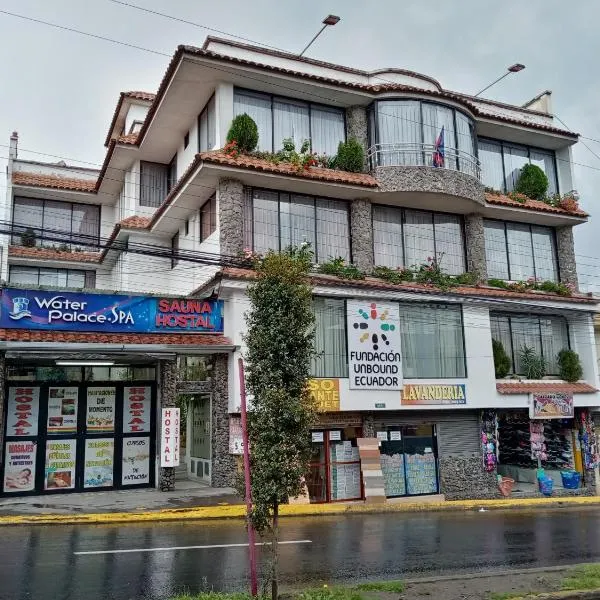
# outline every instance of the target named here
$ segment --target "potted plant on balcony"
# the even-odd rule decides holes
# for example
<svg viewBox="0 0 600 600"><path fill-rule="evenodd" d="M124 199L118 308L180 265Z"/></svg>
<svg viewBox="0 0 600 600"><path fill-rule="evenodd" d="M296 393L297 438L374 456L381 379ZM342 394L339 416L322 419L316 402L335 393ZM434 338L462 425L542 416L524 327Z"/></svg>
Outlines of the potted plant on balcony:
<svg viewBox="0 0 600 600"><path fill-rule="evenodd" d="M31 248L36 246L36 233L32 228L28 228L20 234L20 240L22 246Z"/></svg>
<svg viewBox="0 0 600 600"><path fill-rule="evenodd" d="M518 179L515 186L515 192L523 194L528 197L535 200L544 200L548 189L548 178L541 168L532 164L525 164L522 168Z"/></svg>
<svg viewBox="0 0 600 600"><path fill-rule="evenodd" d="M335 164L338 169L349 172L362 172L364 168L364 149L358 140L354 138L350 138L347 142L340 142Z"/></svg>

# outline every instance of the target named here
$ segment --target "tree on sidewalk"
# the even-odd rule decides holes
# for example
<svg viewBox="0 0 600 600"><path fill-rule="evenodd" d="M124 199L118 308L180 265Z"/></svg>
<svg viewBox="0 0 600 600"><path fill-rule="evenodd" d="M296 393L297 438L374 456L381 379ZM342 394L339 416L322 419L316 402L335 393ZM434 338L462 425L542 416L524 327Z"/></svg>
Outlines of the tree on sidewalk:
<svg viewBox="0 0 600 600"><path fill-rule="evenodd" d="M248 422L253 508L250 519L257 532L271 537L272 565L272 600L276 600L278 595L278 523L279 505L302 493L302 479L307 473L311 448L310 431L315 415L307 386L314 349L314 316L312 308L312 289L308 280L312 255L308 244L300 248L290 248L281 253L269 252L264 258L253 261L258 279L247 290L252 305L246 317L248 328L246 336L247 388L253 396L252 407L248 415Z"/></svg>

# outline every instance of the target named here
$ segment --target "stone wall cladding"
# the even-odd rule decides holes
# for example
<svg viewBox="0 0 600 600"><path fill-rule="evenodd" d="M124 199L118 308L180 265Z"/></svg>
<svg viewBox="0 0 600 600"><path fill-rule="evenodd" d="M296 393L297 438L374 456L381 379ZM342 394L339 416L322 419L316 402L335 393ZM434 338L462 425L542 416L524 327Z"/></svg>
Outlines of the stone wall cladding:
<svg viewBox="0 0 600 600"><path fill-rule="evenodd" d="M578 290L578 279L574 245L573 230L573 226L556 227L556 234L558 261L560 277L561 282L575 286Z"/></svg>
<svg viewBox="0 0 600 600"><path fill-rule="evenodd" d="M367 167L367 159L366 161L368 145L367 109L363 106L353 106L346 109L346 129L347 139L354 138L362 144L365 158L363 169L366 173Z"/></svg>
<svg viewBox="0 0 600 600"><path fill-rule="evenodd" d="M439 458L440 491L447 500L500 498L500 493L497 486L497 476L495 471L489 473L484 470L482 456L448 456Z"/></svg>
<svg viewBox="0 0 600 600"><path fill-rule="evenodd" d="M212 401L212 469L211 486L216 487L234 487L236 472L236 462L235 457L229 453L229 433L228 364L229 356L225 354L217 354L214 360L211 383Z"/></svg>
<svg viewBox="0 0 600 600"><path fill-rule="evenodd" d="M220 235L220 251L223 256L237 256L244 250L243 221L244 191L243 185L240 181L232 179L220 179L218 189L218 219Z"/></svg>
<svg viewBox="0 0 600 600"><path fill-rule="evenodd" d="M381 166L375 168L371 174L378 180L381 192L394 192L398 191L411 192L426 192L441 193L469 199L481 205L485 205L484 185L475 178L462 172L449 169L420 166Z"/></svg>
<svg viewBox="0 0 600 600"><path fill-rule="evenodd" d="M177 393L177 366L175 361L161 361L159 370L160 376L160 390L161 408L173 407L176 405ZM159 488L163 491L173 491L175 488L175 467L159 467Z"/></svg>
<svg viewBox="0 0 600 600"><path fill-rule="evenodd" d="M373 270L374 264L372 209L370 200L366 199L354 199L351 204L351 237L352 257L353 263L365 272L369 273Z"/></svg>
<svg viewBox="0 0 600 600"><path fill-rule="evenodd" d="M488 278L487 269L483 217L479 214L474 213L465 216L465 241L467 256L467 270L476 275L479 282L486 282Z"/></svg>

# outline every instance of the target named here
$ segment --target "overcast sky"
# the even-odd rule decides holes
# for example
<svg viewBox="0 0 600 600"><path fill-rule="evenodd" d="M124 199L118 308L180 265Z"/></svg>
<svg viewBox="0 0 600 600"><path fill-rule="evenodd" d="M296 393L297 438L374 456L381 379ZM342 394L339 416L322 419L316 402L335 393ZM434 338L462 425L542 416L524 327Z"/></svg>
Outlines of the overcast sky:
<svg viewBox="0 0 600 600"><path fill-rule="evenodd" d="M396 67L410 69L435 77L447 89L473 94L503 73L507 66L520 61L528 68L506 79L485 94L490 98L520 105L547 88L553 91L553 110L573 131L600 141L600 82L597 58L600 54L600 38L597 27L600 11L598 0L503 0L443 0L345 0L286 2L279 0L127 0L135 4L296 53L309 41L328 12L342 16L339 24L325 32L307 54L312 57L365 69ZM27 153L27 149L100 164L104 156L103 142L120 90L156 91L169 58L0 14L0 44L2 48L0 103L0 144L7 144L11 131L18 130L20 138L20 157L41 160L57 160ZM153 15L106 0L1 0L0 9L119 40L171 55L179 43L201 45L209 31ZM594 233L595 216L588 224L575 228L580 280L600 291L600 232ZM574 151L575 169L576 185L586 211L596 213L596 191L600 184L600 159L579 143ZM600 157L600 142L584 141ZM0 145L0 156L5 157L8 149Z"/></svg>

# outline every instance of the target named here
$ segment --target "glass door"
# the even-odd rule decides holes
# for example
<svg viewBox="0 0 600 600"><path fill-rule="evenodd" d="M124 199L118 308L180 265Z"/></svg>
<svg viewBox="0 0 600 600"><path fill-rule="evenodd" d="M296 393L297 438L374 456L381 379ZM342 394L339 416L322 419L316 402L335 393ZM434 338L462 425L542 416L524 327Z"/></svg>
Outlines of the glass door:
<svg viewBox="0 0 600 600"><path fill-rule="evenodd" d="M322 503L327 502L329 494L327 488L328 484L327 471L327 459L326 446L327 432L323 431L312 431L312 453L310 461L308 476L306 478L306 483L309 495L310 503Z"/></svg>

